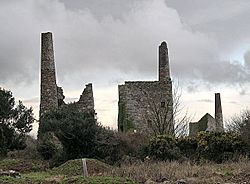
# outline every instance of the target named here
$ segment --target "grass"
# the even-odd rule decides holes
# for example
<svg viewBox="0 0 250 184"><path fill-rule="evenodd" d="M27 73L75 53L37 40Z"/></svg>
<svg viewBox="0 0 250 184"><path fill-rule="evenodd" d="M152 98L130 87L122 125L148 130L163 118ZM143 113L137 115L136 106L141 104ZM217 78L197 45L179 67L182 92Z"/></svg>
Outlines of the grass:
<svg viewBox="0 0 250 184"><path fill-rule="evenodd" d="M55 176L42 173L38 172L40 173L33 174L35 173L28 174L30 175L25 175L21 178L20 179L8 177L0 177L0 183L3 184L28 184L26 183L33 184L53 184L51 183L66 184L73 183L77 184L81 184L85 183L90 184L119 184L123 183L130 184L135 184L129 179L117 177L103 176L93 176L86 178L85 178L81 176L71 176L71 177L60 175L55 175Z"/></svg>
<svg viewBox="0 0 250 184"><path fill-rule="evenodd" d="M74 160L70 160L66 162L58 167L53 168L51 171L53 173L57 173L71 176L82 175L83 172L82 167L82 160L80 159L76 159ZM87 159L87 163L88 171L89 175L101 175L111 169L111 166L108 165L102 162L95 159Z"/></svg>
<svg viewBox="0 0 250 184"><path fill-rule="evenodd" d="M51 169L47 169L46 171L34 172L30 169L28 173L26 167L22 168L27 172L21 173L21 178L4 177L0 177L0 184L16 184L14 183L22 184L45 184L58 183L63 184L74 183L78 183L99 184L97 183L108 184L124 183L131 184L135 182L125 177L109 176L105 175L104 173L111 169L111 166L94 159L87 159L88 170L90 177L86 178L82 177L82 162L81 159L70 160L58 167ZM15 170L14 166L19 166L24 164L25 160L15 159L6 159L0 161L0 169L7 170L11 168ZM31 162L28 159L27 162Z"/></svg>
<svg viewBox="0 0 250 184"><path fill-rule="evenodd" d="M131 165L127 165L113 169L108 175L123 177L128 177L134 181L138 183L142 183L149 179L160 182L166 180L170 182L170 183L174 183L180 179L184 179L188 183L192 184L205 183L224 183L228 182L241 183L250 181L250 164L249 160L242 160L238 162L229 162L221 164L217 164L209 162L198 165L190 162L185 162L181 163L177 162L152 162L136 163Z"/></svg>
<svg viewBox="0 0 250 184"><path fill-rule="evenodd" d="M52 184L84 183L95 184L99 183L103 184L124 183L130 184L135 183L143 183L150 179L150 180L159 182L163 181L167 181L170 183L176 183L178 180L183 179L189 184L212 183L246 183L250 181L250 164L249 160L242 160L238 162L229 162L221 164L217 164L209 162L201 164L196 164L188 161L180 163L178 162L140 162L129 165L123 165L119 167L113 167L94 159L87 159L87 164L90 177L86 178L82 177L82 163L81 159L71 160L58 167L44 171L34 172L32 170L21 173L22 178L0 177L0 184L12 184L16 183L25 184ZM24 160L14 159L0 160L0 169L14 166L24 162Z"/></svg>
<svg viewBox="0 0 250 184"><path fill-rule="evenodd" d="M48 163L45 162L40 160L20 159L7 158L7 159L0 160L0 170L14 170L23 173L32 172L41 171L45 171L48 167Z"/></svg>

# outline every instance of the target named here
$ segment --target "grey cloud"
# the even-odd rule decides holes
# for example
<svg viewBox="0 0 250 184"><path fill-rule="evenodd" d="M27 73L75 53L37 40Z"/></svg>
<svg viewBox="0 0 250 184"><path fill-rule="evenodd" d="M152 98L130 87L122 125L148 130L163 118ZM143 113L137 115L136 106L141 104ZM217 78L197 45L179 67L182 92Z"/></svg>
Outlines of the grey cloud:
<svg viewBox="0 0 250 184"><path fill-rule="evenodd" d="M34 97L36 98L25 99L21 101L24 103L29 103L34 104L39 102L39 97Z"/></svg>
<svg viewBox="0 0 250 184"><path fill-rule="evenodd" d="M197 100L197 102L204 102L209 103L213 103L213 101L209 99L199 99L201 100Z"/></svg>
<svg viewBox="0 0 250 184"><path fill-rule="evenodd" d="M248 50L244 55L244 63L248 68L250 71L250 50Z"/></svg>
<svg viewBox="0 0 250 184"><path fill-rule="evenodd" d="M244 95L246 95L246 90L244 89L242 89L239 94L243 96Z"/></svg>
<svg viewBox="0 0 250 184"><path fill-rule="evenodd" d="M202 80L209 83L241 83L248 82L249 72L244 65L225 60L221 60L220 55L236 49L240 42L248 37L250 26L246 24L243 31L244 17L249 15L247 0L236 5L233 1L220 1L219 6L226 5L221 15L217 11L215 1L211 3L204 1L192 1L193 8L188 8L192 3L180 1L161 0L133 1L102 0L98 1L88 0L84 1L76 0L69 1L63 0L29 0L22 2L12 0L8 3L0 3L0 20L5 21L5 27L1 29L0 74L0 83L10 81L30 83L32 81L38 82L40 43L40 32L51 30L54 34L54 40L56 64L59 84L72 89L77 85L92 82L99 84L104 82L109 83L125 80L143 78L157 79L157 48L161 41L167 40L170 52L171 73L182 80L197 81ZM230 21L234 23L230 30ZM203 12L203 16L199 16L199 12Z"/></svg>
<svg viewBox="0 0 250 184"><path fill-rule="evenodd" d="M239 103L235 101L229 101L231 102L227 102L229 103L237 105L239 105Z"/></svg>

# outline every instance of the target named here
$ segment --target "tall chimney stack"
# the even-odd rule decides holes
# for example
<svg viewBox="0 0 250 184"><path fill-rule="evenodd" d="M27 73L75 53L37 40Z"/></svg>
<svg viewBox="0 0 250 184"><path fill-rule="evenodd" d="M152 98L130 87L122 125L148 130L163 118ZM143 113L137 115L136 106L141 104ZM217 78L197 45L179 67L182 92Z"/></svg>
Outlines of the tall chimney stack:
<svg viewBox="0 0 250 184"><path fill-rule="evenodd" d="M168 52L167 44L164 40L159 47L159 81L166 81L170 79L169 65L169 61Z"/></svg>
<svg viewBox="0 0 250 184"><path fill-rule="evenodd" d="M216 127L216 131L219 132L223 131L224 130L223 127L223 120L222 109L221 102L220 93L215 93L215 113Z"/></svg>
<svg viewBox="0 0 250 184"><path fill-rule="evenodd" d="M46 112L53 109L58 108L57 89L56 79L55 64L54 59L53 40L51 31L46 33L42 33L41 36L41 81L40 102L40 117Z"/></svg>

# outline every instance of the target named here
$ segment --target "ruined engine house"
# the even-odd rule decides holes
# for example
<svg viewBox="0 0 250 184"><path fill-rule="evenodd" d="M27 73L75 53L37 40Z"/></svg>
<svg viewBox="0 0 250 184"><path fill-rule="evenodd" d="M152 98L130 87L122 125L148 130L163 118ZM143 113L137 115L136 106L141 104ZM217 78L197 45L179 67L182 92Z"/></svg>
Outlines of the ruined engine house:
<svg viewBox="0 0 250 184"><path fill-rule="evenodd" d="M130 131L135 132L143 132L145 133L155 131L152 129L159 128L154 125L158 123L170 134L174 134L173 116L173 106L172 87L172 83L170 75L169 64L168 48L166 42L162 42L159 48L159 74L158 72L159 77L158 81L125 81L125 84L118 86L119 95L118 110L119 111L118 118L118 130L121 131L126 132Z"/></svg>
<svg viewBox="0 0 250 184"><path fill-rule="evenodd" d="M50 32L46 32L48 33L41 33L41 76L40 107L40 111L39 113L40 119L47 111L55 109L63 105L67 105L64 101L65 96L63 95L63 91L62 87L58 87L57 85L56 78L56 74L54 54L53 41L52 33ZM79 110L79 111L86 112L94 112L94 102L92 84L90 83L88 84L87 84L83 92L78 101L74 103Z"/></svg>

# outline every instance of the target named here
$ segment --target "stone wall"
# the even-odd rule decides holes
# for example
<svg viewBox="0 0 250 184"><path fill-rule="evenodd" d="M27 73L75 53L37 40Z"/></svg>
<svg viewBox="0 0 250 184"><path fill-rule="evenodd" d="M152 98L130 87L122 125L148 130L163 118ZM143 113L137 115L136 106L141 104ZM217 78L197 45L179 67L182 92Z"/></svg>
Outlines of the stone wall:
<svg viewBox="0 0 250 184"><path fill-rule="evenodd" d="M222 107L221 102L220 93L215 93L215 113L216 127L216 131L224 131L223 124L223 120Z"/></svg>
<svg viewBox="0 0 250 184"><path fill-rule="evenodd" d="M125 84L118 86L119 95L118 110L119 108L118 117L118 130L126 132L128 131L145 132L152 132L152 126L159 117L160 122L166 121L169 124L164 128L169 130L172 134L174 130L173 123L173 107L172 88L172 84L171 79L169 76L169 64L167 46L166 42L163 42L159 48L159 81L126 81Z"/></svg>
<svg viewBox="0 0 250 184"><path fill-rule="evenodd" d="M222 132L224 131L223 124L222 108L221 105L220 93L216 93L215 96L215 118L213 118L210 114L206 113L198 122L193 122L189 123L189 134L190 136L194 136L198 134L197 133L201 131L216 132Z"/></svg>
<svg viewBox="0 0 250 184"><path fill-rule="evenodd" d="M40 116L41 116L46 112L49 110L58 108L57 92L56 77L55 66L54 57L53 42L52 33L48 32L49 33L42 33L41 36L41 90L40 95L41 93L40 100Z"/></svg>
<svg viewBox="0 0 250 184"><path fill-rule="evenodd" d="M56 109L60 106L65 105L67 105L64 101L65 96L64 96L62 87L58 87L56 81L55 63L54 58L53 40L51 31L47 33L42 33L41 36L41 81L40 114L40 118L45 113L50 110ZM94 102L92 85L93 84L89 83L84 90L78 102L75 102L75 105L78 107L79 111L86 112L95 112L94 109Z"/></svg>
<svg viewBox="0 0 250 184"><path fill-rule="evenodd" d="M90 82L89 85L88 83L82 93L82 95L80 95L80 98L78 102L76 102L76 104L79 110L85 112L94 112L94 101L92 85Z"/></svg>

